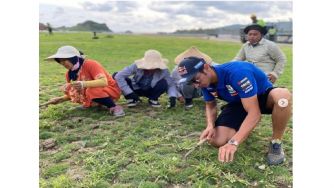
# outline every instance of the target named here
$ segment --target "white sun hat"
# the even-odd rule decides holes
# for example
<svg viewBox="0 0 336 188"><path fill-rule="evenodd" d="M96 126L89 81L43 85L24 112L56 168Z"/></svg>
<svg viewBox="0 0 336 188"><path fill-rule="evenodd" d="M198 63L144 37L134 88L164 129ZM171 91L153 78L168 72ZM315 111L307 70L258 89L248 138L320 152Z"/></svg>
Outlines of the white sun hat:
<svg viewBox="0 0 336 188"><path fill-rule="evenodd" d="M75 56L85 58L85 56L80 54L80 53L75 47L71 46L63 46L59 48L56 53L46 58L45 60L54 60L56 58L70 58Z"/></svg>
<svg viewBox="0 0 336 188"><path fill-rule="evenodd" d="M168 60L163 58L162 57L160 52L156 50L151 49L146 51L143 58L141 59L135 60L135 63L139 69L148 69L146 70L153 69L168 69L167 65L166 65L168 62Z"/></svg>

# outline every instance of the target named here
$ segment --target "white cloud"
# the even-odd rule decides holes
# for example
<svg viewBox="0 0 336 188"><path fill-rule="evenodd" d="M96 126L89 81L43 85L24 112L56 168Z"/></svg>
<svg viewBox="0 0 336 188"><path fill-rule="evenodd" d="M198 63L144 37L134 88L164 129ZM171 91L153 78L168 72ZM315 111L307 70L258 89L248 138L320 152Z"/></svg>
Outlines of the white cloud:
<svg viewBox="0 0 336 188"><path fill-rule="evenodd" d="M80 8L82 7L81 3L83 3L83 0L39 0L40 4L48 4L52 5L65 7ZM107 1L105 0L96 0L93 2L98 3L102 3Z"/></svg>
<svg viewBox="0 0 336 188"><path fill-rule="evenodd" d="M244 2L238 1L153 1L114 1L98 0L92 1L70 0L42 0L40 3L40 22L44 23L49 22L53 27L66 26L72 26L87 20L92 20L101 23L106 23L109 28L116 32L122 32L128 30L135 32L156 32L160 31L167 32L172 32L178 29L207 28L220 27L227 25L238 24L247 24L251 22L249 15L253 13L267 21L288 21L292 16L292 2L279 1L248 1Z"/></svg>

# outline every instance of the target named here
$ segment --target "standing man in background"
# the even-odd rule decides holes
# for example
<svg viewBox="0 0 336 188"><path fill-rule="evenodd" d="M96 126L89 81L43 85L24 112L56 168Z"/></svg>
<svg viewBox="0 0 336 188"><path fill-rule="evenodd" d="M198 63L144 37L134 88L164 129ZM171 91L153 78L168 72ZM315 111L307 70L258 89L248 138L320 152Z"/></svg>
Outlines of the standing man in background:
<svg viewBox="0 0 336 188"><path fill-rule="evenodd" d="M244 33L247 34L247 42L243 44L240 50L237 54L233 61L247 61L254 64L261 69L266 73L270 81L274 84L279 77L283 73L285 62L286 64L286 58L284 54L278 46L273 42L262 37L267 33L266 29L258 24L251 24L244 29Z"/></svg>
<svg viewBox="0 0 336 188"><path fill-rule="evenodd" d="M250 17L252 21L252 24L257 24L263 27L267 26L266 25L266 22L265 21L261 19L257 19L257 16L254 14L253 13Z"/></svg>
<svg viewBox="0 0 336 188"><path fill-rule="evenodd" d="M50 24L51 23L47 23L47 27L49 35L50 35L54 34L52 32L52 28Z"/></svg>

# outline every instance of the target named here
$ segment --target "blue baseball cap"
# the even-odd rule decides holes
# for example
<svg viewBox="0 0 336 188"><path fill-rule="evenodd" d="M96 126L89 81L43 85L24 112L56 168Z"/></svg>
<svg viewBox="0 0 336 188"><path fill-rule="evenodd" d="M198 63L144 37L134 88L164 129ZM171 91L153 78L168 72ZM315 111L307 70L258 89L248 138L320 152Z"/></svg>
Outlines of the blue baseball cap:
<svg viewBox="0 0 336 188"><path fill-rule="evenodd" d="M190 82L198 72L202 71L204 67L205 61L203 58L193 57L188 57L184 59L183 59L178 66L178 72L182 79L180 79L179 83L183 83L185 82L190 83Z"/></svg>

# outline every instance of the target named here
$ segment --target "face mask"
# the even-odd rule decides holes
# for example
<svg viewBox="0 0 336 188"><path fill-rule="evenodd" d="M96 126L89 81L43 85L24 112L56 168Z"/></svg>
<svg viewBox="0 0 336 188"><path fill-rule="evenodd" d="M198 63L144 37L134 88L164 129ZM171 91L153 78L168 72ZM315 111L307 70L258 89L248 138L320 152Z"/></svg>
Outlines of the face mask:
<svg viewBox="0 0 336 188"><path fill-rule="evenodd" d="M80 64L79 63L79 58L77 62L72 68L71 71L77 70L78 69Z"/></svg>

